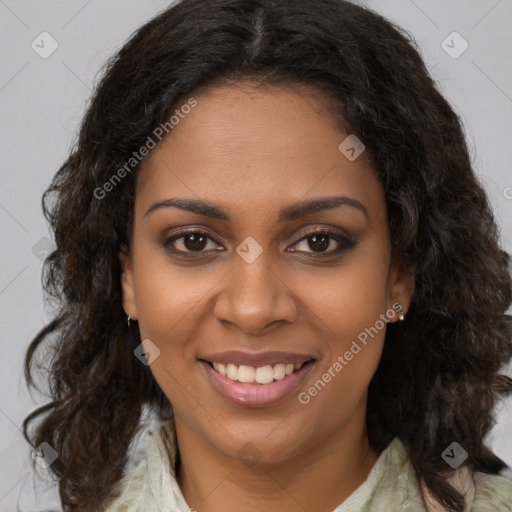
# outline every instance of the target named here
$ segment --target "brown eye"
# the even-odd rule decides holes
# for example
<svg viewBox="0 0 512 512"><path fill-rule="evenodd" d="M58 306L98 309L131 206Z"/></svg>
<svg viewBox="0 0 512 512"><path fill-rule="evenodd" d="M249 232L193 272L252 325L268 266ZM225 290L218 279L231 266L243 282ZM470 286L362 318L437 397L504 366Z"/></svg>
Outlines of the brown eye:
<svg viewBox="0 0 512 512"><path fill-rule="evenodd" d="M201 251L206 247L207 243L207 238L201 234L196 234L192 233L183 236L184 241L183 244L187 250L194 251Z"/></svg>
<svg viewBox="0 0 512 512"><path fill-rule="evenodd" d="M163 246L174 253L196 253L201 254L208 247L208 243L211 242L218 243L217 241L207 234L201 231L195 230L188 231L179 233L165 239L162 243Z"/></svg>
<svg viewBox="0 0 512 512"><path fill-rule="evenodd" d="M329 236L325 235L316 235L307 238L309 247L316 252L322 252L328 249L331 240Z"/></svg>
<svg viewBox="0 0 512 512"><path fill-rule="evenodd" d="M325 254L326 256L339 253L354 246L356 243L340 233L329 231L317 231L309 234L302 238L295 246L302 244L306 248L311 250L292 249L292 252L303 252L321 255ZM333 248L334 244L334 250L326 251L330 248Z"/></svg>
<svg viewBox="0 0 512 512"><path fill-rule="evenodd" d="M346 236L339 233L325 230L323 231L315 231L308 234L296 243L294 247L303 245L303 249L291 249L291 252L296 252L309 254L313 256L330 256L341 252L354 246L356 244ZM191 256L207 254L213 251L223 250L215 247L221 244L214 238L203 231L195 230L189 230L172 235L162 242L162 246L171 252L178 255Z"/></svg>

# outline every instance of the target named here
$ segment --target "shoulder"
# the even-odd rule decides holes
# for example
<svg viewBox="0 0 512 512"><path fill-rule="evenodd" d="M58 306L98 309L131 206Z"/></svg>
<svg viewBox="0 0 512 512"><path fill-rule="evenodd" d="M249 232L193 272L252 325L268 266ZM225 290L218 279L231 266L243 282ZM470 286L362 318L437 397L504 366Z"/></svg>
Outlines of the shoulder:
<svg viewBox="0 0 512 512"><path fill-rule="evenodd" d="M498 475L494 475L478 472L473 473L466 467L462 467L449 478L449 482L461 493L465 496L466 502L466 506L463 512L512 512L512 481L504 477ZM428 512L444 512L445 510L433 497L429 490L424 487L424 494L426 498L426 507Z"/></svg>
<svg viewBox="0 0 512 512"><path fill-rule="evenodd" d="M116 483L112 489L110 495L110 502L105 512L130 512L140 499L144 488L144 482L147 471L147 460L143 460L133 469Z"/></svg>
<svg viewBox="0 0 512 512"><path fill-rule="evenodd" d="M165 422L153 431L149 441L144 459L134 468L130 471L115 485L110 494L111 498L104 512L160 512L164 510L185 511L189 510L182 495L174 475L175 445L173 440L174 428L169 422Z"/></svg>
<svg viewBox="0 0 512 512"><path fill-rule="evenodd" d="M497 511L504 512L512 512L512 480L498 475L492 475L476 472L473 477L475 484L475 498L471 512L493 512Z"/></svg>
<svg viewBox="0 0 512 512"><path fill-rule="evenodd" d="M127 512L135 510L141 510L140 506L146 499L146 495L149 489L148 482L148 478L151 467L155 465L159 458L158 447L162 433L163 426L161 425L152 432L142 458L138 463L130 468L126 467L126 471L124 475L113 487L110 492L110 501L105 512Z"/></svg>

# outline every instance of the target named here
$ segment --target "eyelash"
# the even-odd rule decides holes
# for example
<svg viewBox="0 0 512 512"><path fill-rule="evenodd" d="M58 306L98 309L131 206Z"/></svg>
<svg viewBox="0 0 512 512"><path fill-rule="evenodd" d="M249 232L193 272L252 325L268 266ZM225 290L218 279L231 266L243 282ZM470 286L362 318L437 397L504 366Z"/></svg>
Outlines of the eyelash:
<svg viewBox="0 0 512 512"><path fill-rule="evenodd" d="M340 246L333 251L321 253L310 252L306 252L312 258L317 258L333 256L353 247L356 243L346 236L334 231L323 229L318 229L310 232L301 237L293 246L314 236L324 235L337 242ZM185 251L172 249L168 246L177 240L192 234L203 236L221 246L221 242L214 237L203 231L198 229L190 229L182 231L164 239L161 244L163 248L174 254L179 254L185 257L190 258L205 254L203 251ZM304 251L291 251L304 254Z"/></svg>

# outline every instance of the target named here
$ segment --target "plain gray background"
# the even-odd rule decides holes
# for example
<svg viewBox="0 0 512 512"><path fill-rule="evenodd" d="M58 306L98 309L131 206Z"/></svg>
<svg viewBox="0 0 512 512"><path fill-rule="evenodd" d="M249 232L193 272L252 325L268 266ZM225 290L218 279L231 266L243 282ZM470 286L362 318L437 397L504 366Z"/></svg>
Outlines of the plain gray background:
<svg viewBox="0 0 512 512"><path fill-rule="evenodd" d="M47 320L41 288L41 258L47 248L49 235L40 205L41 195L70 150L92 86L105 59L118 49L135 29L168 5L170 1L84 0L50 1L0 0L0 35L3 54L0 72L1 154L0 222L2 249L0 255L1 366L0 385L4 391L0 399L0 512L15 510L17 505L24 511L60 508L57 496L49 481L38 484L29 468L30 452L20 432L21 420L43 399L36 394L32 399L25 388L22 370L24 354L30 341ZM502 231L504 248L512 252L512 176L509 159L512 129L512 75L510 64L512 0L372 0L362 3L383 14L412 33L434 78L464 122L475 167L487 190ZM512 466L512 399L499 405L496 413L497 423L489 438L489 445ZM51 48L48 36L39 36L47 31L59 46L48 58L42 58L30 45L45 37L45 50ZM40 470L41 476L49 476L49 470ZM36 500L34 489L36 483L40 489Z"/></svg>

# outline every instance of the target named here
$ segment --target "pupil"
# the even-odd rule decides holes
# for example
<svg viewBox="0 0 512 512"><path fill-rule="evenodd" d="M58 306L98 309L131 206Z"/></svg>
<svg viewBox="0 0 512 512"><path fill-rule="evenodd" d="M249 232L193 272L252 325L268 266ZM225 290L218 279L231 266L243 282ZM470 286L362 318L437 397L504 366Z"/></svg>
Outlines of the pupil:
<svg viewBox="0 0 512 512"><path fill-rule="evenodd" d="M202 235L198 234L189 234L185 236L185 241L184 243L188 250L200 250L204 249L206 243L206 237Z"/></svg>
<svg viewBox="0 0 512 512"><path fill-rule="evenodd" d="M202 235L198 234L188 234L185 238L185 245L187 249L192 251L205 249L206 241L206 237ZM312 250L320 252L327 249L329 245L329 237L322 235L315 235L310 237L309 238L309 245Z"/></svg>
<svg viewBox="0 0 512 512"><path fill-rule="evenodd" d="M309 244L310 248L314 250L318 249L323 250L327 249L329 245L329 237L328 237L324 235L315 235L311 237L310 236L310 240L313 240L313 245L310 241ZM319 243L318 240L322 240Z"/></svg>

